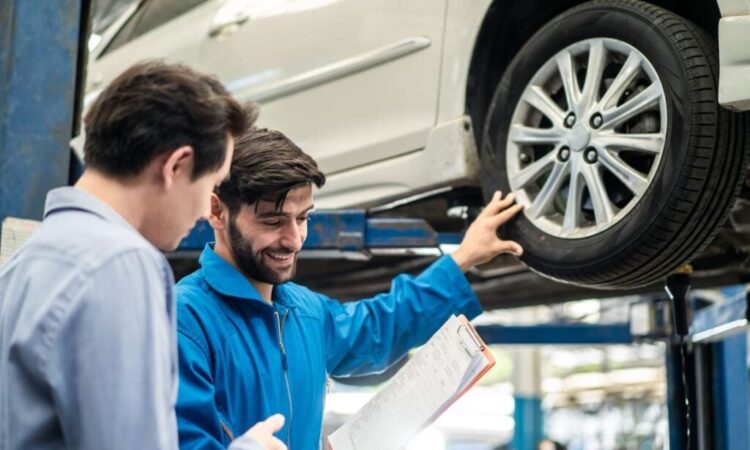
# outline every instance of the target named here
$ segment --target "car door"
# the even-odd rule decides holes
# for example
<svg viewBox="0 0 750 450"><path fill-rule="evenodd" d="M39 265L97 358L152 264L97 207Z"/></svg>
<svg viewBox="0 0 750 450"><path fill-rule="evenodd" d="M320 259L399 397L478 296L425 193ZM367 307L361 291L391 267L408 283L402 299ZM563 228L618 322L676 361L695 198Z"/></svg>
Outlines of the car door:
<svg viewBox="0 0 750 450"><path fill-rule="evenodd" d="M370 164L423 148L436 119L439 73L446 1L438 0L225 0L216 11L201 50L201 69L217 75L241 101L254 100L261 104L260 124L281 130L317 159L322 169L329 175Z"/></svg>
<svg viewBox="0 0 750 450"><path fill-rule="evenodd" d="M202 37L207 31L217 4L216 0L144 0L132 11L128 11L129 16L119 28L115 30L110 40L102 45L103 49L94 54L94 60L89 66L86 90L89 98L133 63L148 59L164 59L174 62L181 62L191 65L197 64Z"/></svg>

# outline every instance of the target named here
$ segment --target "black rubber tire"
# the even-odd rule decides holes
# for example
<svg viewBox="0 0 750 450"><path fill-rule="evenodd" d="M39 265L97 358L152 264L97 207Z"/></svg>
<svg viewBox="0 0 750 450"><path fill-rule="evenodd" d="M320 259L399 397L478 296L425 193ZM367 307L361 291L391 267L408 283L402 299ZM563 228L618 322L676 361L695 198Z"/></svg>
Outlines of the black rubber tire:
<svg viewBox="0 0 750 450"><path fill-rule="evenodd" d="M503 237L518 241L525 249L523 260L531 269L554 279L583 286L606 289L639 287L661 281L677 268L688 262L708 244L726 218L745 177L748 158L748 114L732 113L717 104L718 63L716 41L692 23L662 8L637 0L599 0L580 5L556 17L532 37L513 60L500 81L489 109L481 145L482 183L486 198L495 190L510 191L504 153L512 113L529 79L548 59L570 44L591 38L608 37L627 42L645 55L656 69L666 94L668 119L665 149L653 182L636 206L619 223L596 235L579 239L562 239L540 231L522 213L502 230Z"/></svg>

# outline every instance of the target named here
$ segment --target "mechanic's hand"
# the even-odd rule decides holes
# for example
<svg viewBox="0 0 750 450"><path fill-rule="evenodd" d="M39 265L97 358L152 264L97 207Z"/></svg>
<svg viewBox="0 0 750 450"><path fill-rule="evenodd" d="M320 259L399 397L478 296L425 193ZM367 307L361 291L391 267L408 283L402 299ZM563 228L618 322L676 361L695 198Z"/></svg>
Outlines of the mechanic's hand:
<svg viewBox="0 0 750 450"><path fill-rule="evenodd" d="M263 421L258 423L251 428L244 434L233 441L228 450L287 450L286 446L283 442L276 438L273 434L282 428L285 420L284 416L280 414L276 414Z"/></svg>
<svg viewBox="0 0 750 450"><path fill-rule="evenodd" d="M451 256L464 272L476 265L488 262L498 255L507 252L519 256L523 253L523 249L517 242L500 239L497 234L497 229L520 211L524 206L514 203L515 198L513 194L509 194L503 199L500 192L495 192L492 199L468 228L459 247Z"/></svg>

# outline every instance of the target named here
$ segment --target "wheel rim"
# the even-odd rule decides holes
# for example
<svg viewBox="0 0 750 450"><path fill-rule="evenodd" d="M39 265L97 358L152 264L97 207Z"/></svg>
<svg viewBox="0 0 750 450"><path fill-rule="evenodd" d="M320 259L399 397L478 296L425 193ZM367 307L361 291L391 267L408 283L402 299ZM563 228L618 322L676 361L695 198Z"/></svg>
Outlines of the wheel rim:
<svg viewBox="0 0 750 450"><path fill-rule="evenodd" d="M661 161L666 140L667 112L665 93L654 67L640 51L625 42L607 38L597 38L578 42L560 51L537 71L524 90L513 113L506 146L506 165L509 182L518 202L524 205L524 214L535 226L548 234L565 239L577 239L599 234L623 220L644 196L653 182Z"/></svg>

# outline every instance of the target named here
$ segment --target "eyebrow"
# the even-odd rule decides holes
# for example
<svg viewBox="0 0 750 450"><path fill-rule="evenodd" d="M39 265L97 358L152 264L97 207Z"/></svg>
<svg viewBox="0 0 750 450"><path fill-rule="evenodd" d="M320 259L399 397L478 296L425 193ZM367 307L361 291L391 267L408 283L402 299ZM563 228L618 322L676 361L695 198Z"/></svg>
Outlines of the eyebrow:
<svg viewBox="0 0 750 450"><path fill-rule="evenodd" d="M261 219L265 218L290 216L291 215L282 211L269 211L265 212L256 214L256 217ZM307 209L303 211L300 215L308 213L314 209L314 205L310 205Z"/></svg>

